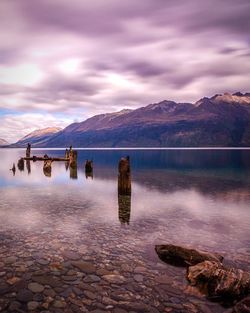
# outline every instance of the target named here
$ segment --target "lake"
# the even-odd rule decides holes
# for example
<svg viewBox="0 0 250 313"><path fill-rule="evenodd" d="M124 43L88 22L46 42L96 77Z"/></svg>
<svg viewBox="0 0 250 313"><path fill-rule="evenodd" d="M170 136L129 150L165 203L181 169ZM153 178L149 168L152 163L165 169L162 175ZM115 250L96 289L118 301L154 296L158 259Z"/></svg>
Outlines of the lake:
<svg viewBox="0 0 250 313"><path fill-rule="evenodd" d="M116 313L135 312L224 312L225 308L221 304L210 301L194 287L190 286L185 277L186 269L169 265L161 261L155 252L155 245L167 243L186 246L219 253L225 257L225 264L250 271L250 150L85 150L78 150L78 166L74 171L64 162L53 162L51 174L43 173L43 162L25 162L23 171L16 168L15 176L9 169L25 154L25 149L1 149L0 182L0 312L27 312L27 308L34 312L112 312ZM118 165L120 157L130 155L132 186L131 197L118 195L117 189ZM50 156L64 157L64 150L56 149L42 150L32 148L32 154L42 156L46 153ZM85 159L93 159L94 167L92 176L86 176L84 167Z"/></svg>

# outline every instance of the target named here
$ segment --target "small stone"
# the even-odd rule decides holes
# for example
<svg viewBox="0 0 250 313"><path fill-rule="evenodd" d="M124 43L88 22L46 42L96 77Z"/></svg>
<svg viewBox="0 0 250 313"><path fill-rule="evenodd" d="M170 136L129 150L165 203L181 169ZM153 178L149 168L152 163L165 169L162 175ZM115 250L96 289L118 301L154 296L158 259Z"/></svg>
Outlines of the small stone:
<svg viewBox="0 0 250 313"><path fill-rule="evenodd" d="M9 306L8 310L11 311L16 311L21 307L21 303L17 301L12 301Z"/></svg>
<svg viewBox="0 0 250 313"><path fill-rule="evenodd" d="M86 290L85 292L84 290L84 294L89 298L93 300L96 298L96 295L90 291Z"/></svg>
<svg viewBox="0 0 250 313"><path fill-rule="evenodd" d="M25 289L20 290L17 294L17 300L21 301L19 302L23 302L25 303L31 301L33 298L33 293L29 290Z"/></svg>
<svg viewBox="0 0 250 313"><path fill-rule="evenodd" d="M142 275L138 274L136 275L134 275L134 280L138 282L143 282L144 278Z"/></svg>
<svg viewBox="0 0 250 313"><path fill-rule="evenodd" d="M58 278L55 277L51 275L44 275L40 276L40 275L38 276L32 276L32 280L39 283L43 285L48 285L52 287L57 287L61 285L61 284Z"/></svg>
<svg viewBox="0 0 250 313"><path fill-rule="evenodd" d="M91 283L98 282L101 280L100 277L99 277L95 275L90 275L86 276L83 280L85 282Z"/></svg>
<svg viewBox="0 0 250 313"><path fill-rule="evenodd" d="M53 304L54 307L57 308L64 308L66 305L66 303L60 300L55 300Z"/></svg>
<svg viewBox="0 0 250 313"><path fill-rule="evenodd" d="M54 298L56 294L54 290L52 289L45 289L43 293L44 293L45 296L49 296L53 298L53 296Z"/></svg>
<svg viewBox="0 0 250 313"><path fill-rule="evenodd" d="M19 280L20 282L20 278L16 277L13 277L7 280L7 282L8 284L13 285L17 283Z"/></svg>
<svg viewBox="0 0 250 313"><path fill-rule="evenodd" d="M28 289L35 293L38 293L43 292L44 288L44 286L38 283L34 282L32 284L31 282L28 286Z"/></svg>
<svg viewBox="0 0 250 313"><path fill-rule="evenodd" d="M37 293L36 293L33 298L34 301L41 302L44 298L43 294Z"/></svg>
<svg viewBox="0 0 250 313"><path fill-rule="evenodd" d="M43 265L47 265L51 262L49 260L43 259L38 259L37 262L38 264Z"/></svg>
<svg viewBox="0 0 250 313"><path fill-rule="evenodd" d="M9 256L11 257L7 257L4 261L6 265L7 263L7 265L15 263L17 260L17 258L13 256Z"/></svg>
<svg viewBox="0 0 250 313"><path fill-rule="evenodd" d="M112 274L108 275L104 275L103 278L109 282L112 283L121 284L125 282L125 278L123 276L115 274Z"/></svg>
<svg viewBox="0 0 250 313"><path fill-rule="evenodd" d="M73 260L76 261L74 260L79 260L81 256L76 252L68 250L66 250L62 252L63 257L67 259Z"/></svg>
<svg viewBox="0 0 250 313"><path fill-rule="evenodd" d="M39 305L39 303L35 301L32 301L28 302L27 306L29 311L35 310Z"/></svg>
<svg viewBox="0 0 250 313"><path fill-rule="evenodd" d="M134 270L135 273L141 273L146 272L146 268L139 266L137 266Z"/></svg>
<svg viewBox="0 0 250 313"><path fill-rule="evenodd" d="M89 274L94 273L95 271L95 267L92 263L81 261L74 261L76 262L72 262L72 265L76 267L81 270L81 271L86 273Z"/></svg>
<svg viewBox="0 0 250 313"><path fill-rule="evenodd" d="M107 270L102 268L100 270L99 268L96 272L96 274L101 276L110 274L112 273Z"/></svg>

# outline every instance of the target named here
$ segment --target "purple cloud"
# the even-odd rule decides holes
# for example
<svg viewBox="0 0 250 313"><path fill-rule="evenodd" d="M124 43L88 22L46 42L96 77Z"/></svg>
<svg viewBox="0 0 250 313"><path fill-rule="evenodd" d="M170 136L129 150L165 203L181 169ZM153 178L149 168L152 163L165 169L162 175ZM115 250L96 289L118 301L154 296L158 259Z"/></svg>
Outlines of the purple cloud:
<svg viewBox="0 0 250 313"><path fill-rule="evenodd" d="M0 108L24 114L39 114L44 111L51 115L58 113L67 115L72 121L79 117L83 119L94 114L119 110L123 107L135 108L148 103L168 99L185 102L193 102L203 96L238 90L245 92L249 90L250 52L249 32L250 26L250 2L246 0L212 0L208 2L202 2L198 0L148 0L140 1L94 0L90 1L72 0L39 0L35 1L23 0L1 0L0 5L1 28L0 34Z"/></svg>

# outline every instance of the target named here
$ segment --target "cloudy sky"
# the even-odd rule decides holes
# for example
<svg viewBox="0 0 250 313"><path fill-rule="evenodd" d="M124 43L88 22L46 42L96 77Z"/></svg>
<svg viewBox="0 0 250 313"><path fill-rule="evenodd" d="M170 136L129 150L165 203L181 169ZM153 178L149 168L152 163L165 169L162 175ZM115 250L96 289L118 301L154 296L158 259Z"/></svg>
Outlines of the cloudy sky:
<svg viewBox="0 0 250 313"><path fill-rule="evenodd" d="M194 102L204 96L211 96L216 93L241 91L245 92L250 91L249 81L250 65L250 0L129 0L124 1L114 0L0 0L0 137L13 142L34 129L52 126L65 126L74 121L81 121L95 114L116 111L126 108L135 108L165 99Z"/></svg>

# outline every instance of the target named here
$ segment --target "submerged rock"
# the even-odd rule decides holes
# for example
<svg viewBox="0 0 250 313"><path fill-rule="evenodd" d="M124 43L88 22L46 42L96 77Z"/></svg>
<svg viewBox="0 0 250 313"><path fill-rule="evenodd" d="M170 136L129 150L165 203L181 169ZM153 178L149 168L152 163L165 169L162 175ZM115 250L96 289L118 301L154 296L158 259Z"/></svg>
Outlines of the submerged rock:
<svg viewBox="0 0 250 313"><path fill-rule="evenodd" d="M250 273L242 271L243 270L232 268L226 268L221 264L217 262L211 261L205 261L196 265L188 267L187 278L191 284L200 287L209 297L228 298L229 300L242 298L250 293Z"/></svg>
<svg viewBox="0 0 250 313"><path fill-rule="evenodd" d="M208 252L196 250L170 244L166 244L168 245L157 245L155 246L155 250L161 260L165 262L173 265L182 266L186 266L195 265L199 263L207 260L210 261L214 261L220 263L222 262L223 258L221 255L217 254L212 254Z"/></svg>

